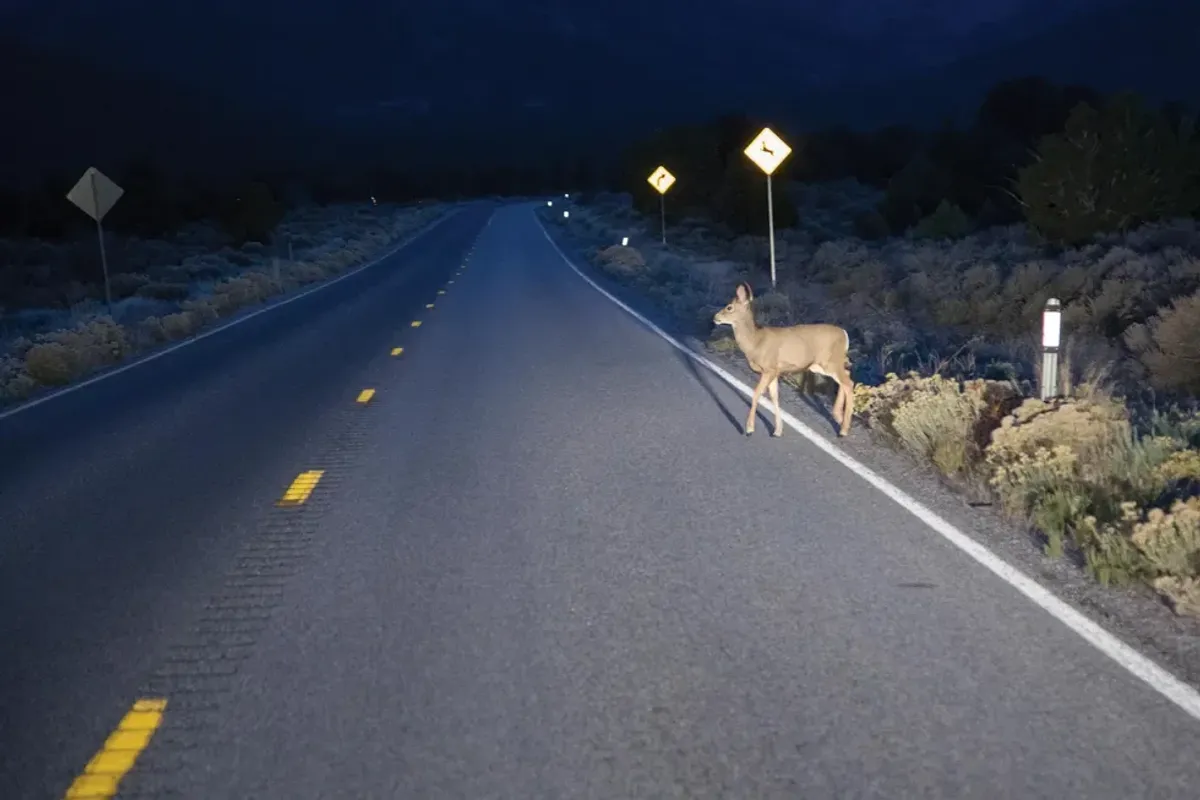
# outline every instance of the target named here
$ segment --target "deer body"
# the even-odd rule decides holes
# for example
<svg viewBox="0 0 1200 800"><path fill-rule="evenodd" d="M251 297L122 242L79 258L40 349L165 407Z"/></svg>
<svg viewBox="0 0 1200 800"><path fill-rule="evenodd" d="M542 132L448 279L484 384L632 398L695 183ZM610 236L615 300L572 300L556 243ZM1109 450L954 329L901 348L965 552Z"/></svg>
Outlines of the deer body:
<svg viewBox="0 0 1200 800"><path fill-rule="evenodd" d="M775 410L775 436L782 436L781 408L778 397L778 381L781 376L807 371L834 379L839 387L833 410L833 416L840 426L839 434L845 436L849 431L852 413L853 384L848 371L849 336L843 328L828 324L806 324L784 327L758 326L753 317L752 292L748 284L741 283L733 301L714 316L714 323L732 326L735 341L747 360L752 370L761 376L753 394L745 428L747 436L753 433L758 401L764 391L768 391Z"/></svg>

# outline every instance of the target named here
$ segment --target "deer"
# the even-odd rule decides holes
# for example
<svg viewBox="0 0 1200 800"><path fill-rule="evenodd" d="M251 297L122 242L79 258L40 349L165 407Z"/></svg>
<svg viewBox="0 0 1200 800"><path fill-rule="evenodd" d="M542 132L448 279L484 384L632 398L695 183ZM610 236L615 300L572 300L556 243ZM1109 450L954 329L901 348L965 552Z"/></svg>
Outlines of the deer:
<svg viewBox="0 0 1200 800"><path fill-rule="evenodd" d="M747 282L738 283L733 301L714 315L714 324L731 326L735 341L753 371L759 374L760 378L753 392L748 416L745 425L745 436L754 434L758 401L764 391L768 391L775 410L775 428L772 435L780 438L783 429L778 391L779 378L783 375L807 372L835 379L839 387L832 414L835 421L840 425L839 436L845 436L849 433L853 409L853 384L849 372L849 337L846 329L830 324L803 324L784 327L757 326L752 309L753 291Z"/></svg>

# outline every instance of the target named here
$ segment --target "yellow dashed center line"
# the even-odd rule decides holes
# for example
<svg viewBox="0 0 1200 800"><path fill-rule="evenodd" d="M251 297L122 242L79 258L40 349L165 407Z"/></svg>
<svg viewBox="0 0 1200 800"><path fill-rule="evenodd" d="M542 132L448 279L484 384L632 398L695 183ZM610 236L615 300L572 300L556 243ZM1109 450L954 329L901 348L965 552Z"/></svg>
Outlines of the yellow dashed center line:
<svg viewBox="0 0 1200 800"><path fill-rule="evenodd" d="M166 699L139 699L121 720L116 731L107 739L103 747L87 765L83 774L76 778L67 791L64 800L91 800L112 798L116 793L119 783L133 766L137 758L148 744L161 722L167 703Z"/></svg>
<svg viewBox="0 0 1200 800"><path fill-rule="evenodd" d="M391 349L391 354L393 357L402 355L404 351L404 347L396 347Z"/></svg>
<svg viewBox="0 0 1200 800"><path fill-rule="evenodd" d="M375 394L375 389L364 389L359 394L356 400L357 403L362 404L368 404Z"/></svg>
<svg viewBox="0 0 1200 800"><path fill-rule="evenodd" d="M421 326L421 322L422 321L416 320L411 323L411 327L416 328Z"/></svg>
<svg viewBox="0 0 1200 800"><path fill-rule="evenodd" d="M440 290L436 293L439 295L445 295L446 293L446 291L444 290Z"/></svg>
<svg viewBox="0 0 1200 800"><path fill-rule="evenodd" d="M307 501L319 482L323 475L323 470L311 470L301 473L292 483L279 501L278 505L285 506L300 505Z"/></svg>
<svg viewBox="0 0 1200 800"><path fill-rule="evenodd" d="M448 285L452 284L454 283L453 279L449 280L448 281Z"/></svg>
<svg viewBox="0 0 1200 800"><path fill-rule="evenodd" d="M428 303L430 304L426 304L426 309L432 309L434 308L434 304L432 303Z"/></svg>

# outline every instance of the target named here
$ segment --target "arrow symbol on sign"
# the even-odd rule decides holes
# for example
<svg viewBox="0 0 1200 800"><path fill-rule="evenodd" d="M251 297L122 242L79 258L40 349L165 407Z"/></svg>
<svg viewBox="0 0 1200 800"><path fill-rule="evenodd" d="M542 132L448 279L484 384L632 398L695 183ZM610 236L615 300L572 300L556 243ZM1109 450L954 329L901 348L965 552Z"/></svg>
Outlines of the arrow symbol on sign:
<svg viewBox="0 0 1200 800"><path fill-rule="evenodd" d="M773 151L768 147L766 142L762 142L761 147L762 151L772 156L776 155Z"/></svg>
<svg viewBox="0 0 1200 800"><path fill-rule="evenodd" d="M666 174L660 174L657 180L657 184L661 186L662 182L666 179Z"/></svg>

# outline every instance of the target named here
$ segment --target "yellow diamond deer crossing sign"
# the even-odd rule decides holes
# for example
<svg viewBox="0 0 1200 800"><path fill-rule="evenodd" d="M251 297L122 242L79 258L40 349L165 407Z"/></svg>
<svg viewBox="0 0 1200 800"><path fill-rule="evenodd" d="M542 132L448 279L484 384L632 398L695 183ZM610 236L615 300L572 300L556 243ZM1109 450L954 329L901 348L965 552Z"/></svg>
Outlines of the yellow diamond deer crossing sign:
<svg viewBox="0 0 1200 800"><path fill-rule="evenodd" d="M772 175L778 167L792 152L791 148L769 128L764 128L744 151L745 155L752 161L768 176Z"/></svg>
<svg viewBox="0 0 1200 800"><path fill-rule="evenodd" d="M676 179L665 167L660 165L647 179L650 184L655 190L664 195L674 183Z"/></svg>

